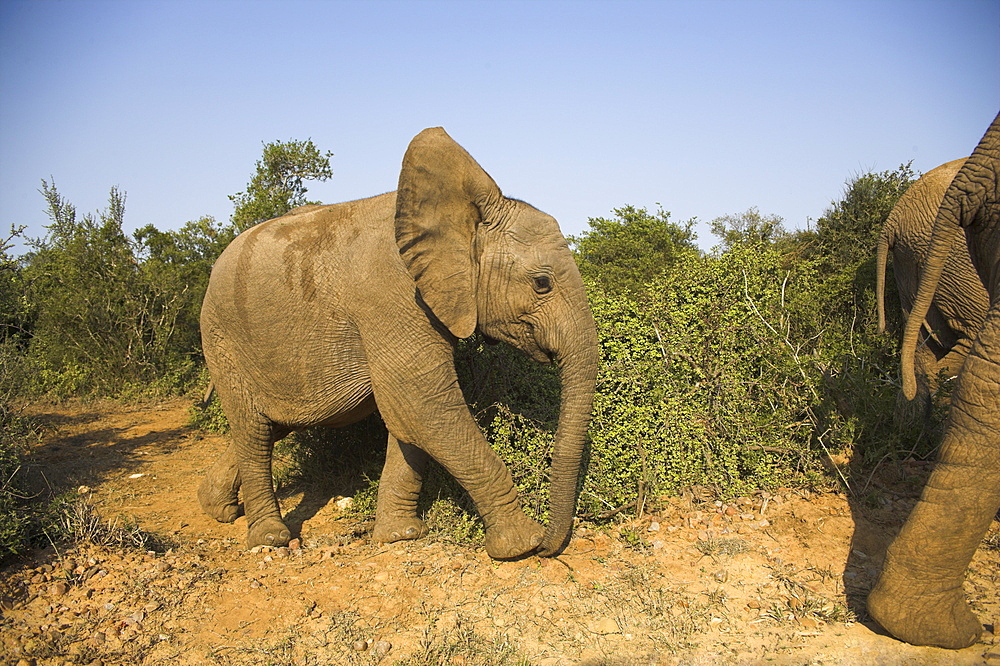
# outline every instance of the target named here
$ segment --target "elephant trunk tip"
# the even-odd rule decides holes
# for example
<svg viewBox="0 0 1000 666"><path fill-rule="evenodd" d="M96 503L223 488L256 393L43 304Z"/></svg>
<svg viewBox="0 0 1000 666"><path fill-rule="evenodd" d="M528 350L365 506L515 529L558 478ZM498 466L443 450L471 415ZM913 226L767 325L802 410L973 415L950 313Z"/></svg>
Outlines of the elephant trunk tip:
<svg viewBox="0 0 1000 666"><path fill-rule="evenodd" d="M536 552L539 557L553 557L561 554L570 541L570 530L553 530L551 526L547 529L541 543Z"/></svg>

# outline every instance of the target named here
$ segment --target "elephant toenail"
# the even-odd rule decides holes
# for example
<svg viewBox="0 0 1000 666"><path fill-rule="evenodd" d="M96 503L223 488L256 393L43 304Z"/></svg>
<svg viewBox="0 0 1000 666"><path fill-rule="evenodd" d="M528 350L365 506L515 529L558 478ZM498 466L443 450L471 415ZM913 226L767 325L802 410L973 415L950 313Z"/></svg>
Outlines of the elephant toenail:
<svg viewBox="0 0 1000 666"><path fill-rule="evenodd" d="M411 537L415 536L417 532L416 528L411 527L406 529L406 536Z"/></svg>

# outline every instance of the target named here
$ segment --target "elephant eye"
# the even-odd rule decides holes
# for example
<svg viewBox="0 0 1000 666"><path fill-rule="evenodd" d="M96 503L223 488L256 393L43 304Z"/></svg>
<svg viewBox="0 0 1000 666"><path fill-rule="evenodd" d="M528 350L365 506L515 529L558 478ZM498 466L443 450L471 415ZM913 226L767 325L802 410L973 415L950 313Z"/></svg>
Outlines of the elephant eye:
<svg viewBox="0 0 1000 666"><path fill-rule="evenodd" d="M541 294L549 293L552 289L552 285L549 276L543 275L533 277L533 286L536 293Z"/></svg>

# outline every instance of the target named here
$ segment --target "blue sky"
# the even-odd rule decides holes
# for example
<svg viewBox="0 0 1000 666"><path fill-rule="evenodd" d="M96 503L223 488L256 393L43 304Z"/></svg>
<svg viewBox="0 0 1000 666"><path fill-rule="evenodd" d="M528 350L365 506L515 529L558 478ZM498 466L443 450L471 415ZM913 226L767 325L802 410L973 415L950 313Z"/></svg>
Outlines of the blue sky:
<svg viewBox="0 0 1000 666"><path fill-rule="evenodd" d="M242 190L266 141L309 138L333 154L333 180L310 185L309 197L331 203L394 190L401 158L410 138L425 127L441 125L482 164L504 190L556 216L567 235L586 230L587 221L626 204L666 209L677 222L696 216L701 246L714 245L707 224L714 218L756 207L798 229L821 215L852 174L894 168L910 159L920 172L970 152L1000 108L1000 1L801 1L507 2L189 1L0 0L0 228L23 224L37 237L47 222L39 181L50 178L80 213L104 208L111 185L127 192L126 225L174 228L206 214L224 221L233 210L227 195Z"/></svg>

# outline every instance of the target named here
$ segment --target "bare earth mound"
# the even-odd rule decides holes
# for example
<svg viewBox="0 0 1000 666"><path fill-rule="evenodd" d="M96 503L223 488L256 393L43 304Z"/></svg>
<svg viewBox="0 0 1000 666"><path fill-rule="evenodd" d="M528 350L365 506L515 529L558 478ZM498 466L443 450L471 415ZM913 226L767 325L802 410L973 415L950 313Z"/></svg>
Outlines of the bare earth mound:
<svg viewBox="0 0 1000 666"><path fill-rule="evenodd" d="M225 438L204 435L186 426L188 402L176 401L156 406L126 407L112 403L33 408L51 428L37 453L49 483L87 496L104 520L132 521L158 541L157 552L86 544L66 550L51 548L0 569L0 664L368 664L450 665L867 664L1000 664L1000 648L988 630L982 643L959 652L909 646L884 635L866 619L864 600L887 545L903 521L927 477L925 464L898 465L872 478L856 502L839 493L817 494L783 491L724 503L692 497L670 500L657 513L623 525L599 529L583 526L560 558L493 562L482 549L426 540L379 546L366 539L370 524L338 511L336 498L306 501L302 492L283 494L283 511L301 521L300 548L244 551L245 522L221 525L201 513L194 493L202 475L225 444ZM981 620L991 629L1000 616L1000 525L996 521L972 563L966 589Z"/></svg>

